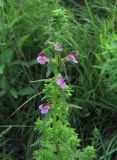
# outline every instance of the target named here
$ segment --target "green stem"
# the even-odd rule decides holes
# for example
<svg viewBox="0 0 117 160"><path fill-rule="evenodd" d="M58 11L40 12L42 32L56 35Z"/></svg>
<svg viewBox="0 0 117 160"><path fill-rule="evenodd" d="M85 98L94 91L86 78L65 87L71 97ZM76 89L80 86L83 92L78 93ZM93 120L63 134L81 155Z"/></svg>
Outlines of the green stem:
<svg viewBox="0 0 117 160"><path fill-rule="evenodd" d="M56 79L58 75L58 55L56 52L55 57L56 63L54 65L54 78ZM53 128L56 135L56 129L57 121L57 117L56 112L53 112ZM58 95L57 97L57 90L56 92L57 89L55 85L54 91L53 104L55 108L57 104ZM54 144L56 148L57 157L58 156L60 156L60 150L58 140L57 142L55 139Z"/></svg>

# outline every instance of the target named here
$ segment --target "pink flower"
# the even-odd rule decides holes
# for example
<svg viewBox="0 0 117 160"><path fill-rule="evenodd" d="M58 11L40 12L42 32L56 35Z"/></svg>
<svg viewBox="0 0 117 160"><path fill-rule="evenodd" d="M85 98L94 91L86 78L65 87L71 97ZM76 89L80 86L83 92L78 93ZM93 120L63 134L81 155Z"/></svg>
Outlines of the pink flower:
<svg viewBox="0 0 117 160"><path fill-rule="evenodd" d="M38 55L37 60L37 62L43 65L48 62L49 62L49 60L46 55L42 52Z"/></svg>
<svg viewBox="0 0 117 160"><path fill-rule="evenodd" d="M56 83L61 89L65 89L67 86L65 82L65 79L67 78L60 77L62 78L58 78L56 82Z"/></svg>
<svg viewBox="0 0 117 160"><path fill-rule="evenodd" d="M78 51L74 51L76 50L72 51L69 55L62 59L63 60L66 62L66 61L70 61L76 63L78 63L77 59L73 56L78 54Z"/></svg>
<svg viewBox="0 0 117 160"><path fill-rule="evenodd" d="M39 106L39 110L40 109L42 114L47 114L49 109L50 108L48 104L42 104Z"/></svg>
<svg viewBox="0 0 117 160"><path fill-rule="evenodd" d="M54 44L55 50L59 52L63 51L62 50L61 46L60 48L60 43L58 42Z"/></svg>

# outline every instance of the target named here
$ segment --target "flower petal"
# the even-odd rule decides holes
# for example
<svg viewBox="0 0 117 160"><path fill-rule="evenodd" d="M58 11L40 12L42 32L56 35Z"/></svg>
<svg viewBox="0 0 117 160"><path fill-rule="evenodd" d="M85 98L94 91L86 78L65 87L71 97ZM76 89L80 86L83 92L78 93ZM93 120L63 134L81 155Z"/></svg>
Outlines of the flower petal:
<svg viewBox="0 0 117 160"><path fill-rule="evenodd" d="M43 108L41 111L42 114L47 114L48 112L48 108Z"/></svg>
<svg viewBox="0 0 117 160"><path fill-rule="evenodd" d="M40 53L37 58L37 62L43 65L48 62L49 62L49 60L45 54L41 53Z"/></svg>
<svg viewBox="0 0 117 160"><path fill-rule="evenodd" d="M59 42L58 42L54 44L55 48L56 51L61 52L62 51L62 47L61 49Z"/></svg>
<svg viewBox="0 0 117 160"><path fill-rule="evenodd" d="M78 63L77 59L75 58L73 54L70 54L64 58L62 59L66 62L67 61L75 62L73 63Z"/></svg>
<svg viewBox="0 0 117 160"><path fill-rule="evenodd" d="M77 55L78 53L78 51L76 50L74 50L69 54L73 55Z"/></svg>
<svg viewBox="0 0 117 160"><path fill-rule="evenodd" d="M47 114L49 109L50 108L48 104L42 104L39 106L39 110L40 109L42 114Z"/></svg>
<svg viewBox="0 0 117 160"><path fill-rule="evenodd" d="M41 104L39 107L40 111L42 108L43 110L44 104Z"/></svg>
<svg viewBox="0 0 117 160"><path fill-rule="evenodd" d="M65 89L67 86L65 82L65 78L62 77L60 78L56 81L56 83L60 88Z"/></svg>
<svg viewBox="0 0 117 160"><path fill-rule="evenodd" d="M67 86L65 82L61 84L60 88L65 89Z"/></svg>

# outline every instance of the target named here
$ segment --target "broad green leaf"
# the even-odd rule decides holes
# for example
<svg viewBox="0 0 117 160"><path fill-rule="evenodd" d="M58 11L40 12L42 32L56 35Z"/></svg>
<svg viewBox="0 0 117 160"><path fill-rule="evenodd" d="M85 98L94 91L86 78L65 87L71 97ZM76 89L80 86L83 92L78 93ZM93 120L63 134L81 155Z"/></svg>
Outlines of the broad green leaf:
<svg viewBox="0 0 117 160"><path fill-rule="evenodd" d="M0 65L2 65L11 61L13 52L11 49L5 49L7 50L1 52L3 53L0 55Z"/></svg>
<svg viewBox="0 0 117 160"><path fill-rule="evenodd" d="M14 88L10 88L10 90L9 91L14 98L18 98L18 93L16 89Z"/></svg>
<svg viewBox="0 0 117 160"><path fill-rule="evenodd" d="M18 95L22 96L31 95L36 92L32 89L34 88L28 87L24 88L23 88L19 90Z"/></svg>

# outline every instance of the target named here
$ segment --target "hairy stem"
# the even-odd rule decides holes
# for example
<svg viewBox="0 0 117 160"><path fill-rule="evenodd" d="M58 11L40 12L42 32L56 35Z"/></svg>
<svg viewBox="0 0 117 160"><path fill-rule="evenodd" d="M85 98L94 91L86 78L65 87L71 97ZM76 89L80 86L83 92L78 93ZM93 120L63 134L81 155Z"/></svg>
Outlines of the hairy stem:
<svg viewBox="0 0 117 160"><path fill-rule="evenodd" d="M58 60L58 56L56 52L55 57L56 63L54 65L54 76L55 80L58 75L58 62L57 64ZM54 91L53 104L55 108L57 104L58 95L57 94L57 89L55 85ZM57 116L55 112L53 112L53 124L54 132L56 133L57 118ZM60 149L58 141L55 140L54 143L56 150L57 156L60 156Z"/></svg>

